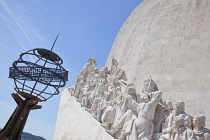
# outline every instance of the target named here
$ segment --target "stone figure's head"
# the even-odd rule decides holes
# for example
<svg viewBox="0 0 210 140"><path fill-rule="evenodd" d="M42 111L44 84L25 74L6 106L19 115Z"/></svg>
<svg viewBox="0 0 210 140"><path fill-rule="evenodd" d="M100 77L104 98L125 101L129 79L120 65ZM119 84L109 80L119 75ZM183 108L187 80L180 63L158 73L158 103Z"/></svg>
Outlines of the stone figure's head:
<svg viewBox="0 0 210 140"><path fill-rule="evenodd" d="M144 80L143 85L143 92L151 92L158 91L158 88L155 82L151 79L146 79L148 80Z"/></svg>
<svg viewBox="0 0 210 140"><path fill-rule="evenodd" d="M180 128L184 126L184 117L182 116L176 116L174 122L174 124L173 124L176 129Z"/></svg>
<svg viewBox="0 0 210 140"><path fill-rule="evenodd" d="M99 74L94 74L94 80L92 81L97 81L99 77Z"/></svg>
<svg viewBox="0 0 210 140"><path fill-rule="evenodd" d="M206 117L202 114L198 114L194 116L193 120L193 124L194 128L203 127L205 126Z"/></svg>
<svg viewBox="0 0 210 140"><path fill-rule="evenodd" d="M147 95L143 93L144 94L140 95L140 103L148 103L150 101L148 96Z"/></svg>
<svg viewBox="0 0 210 140"><path fill-rule="evenodd" d="M107 66L103 67L103 69L107 75L108 73L109 75L109 71Z"/></svg>
<svg viewBox="0 0 210 140"><path fill-rule="evenodd" d="M121 93L121 86L120 85L116 85L115 89L115 93L118 95L122 94Z"/></svg>
<svg viewBox="0 0 210 140"><path fill-rule="evenodd" d="M179 115L179 113L183 113L185 110L185 103L182 101L176 101L175 104L175 110Z"/></svg>
<svg viewBox="0 0 210 140"><path fill-rule="evenodd" d="M96 67L94 67L93 70L94 74L98 74L99 72L98 68Z"/></svg>
<svg viewBox="0 0 210 140"><path fill-rule="evenodd" d="M186 117L185 115L184 122L184 126L188 127L188 128L192 129L192 117L188 115Z"/></svg>
<svg viewBox="0 0 210 140"><path fill-rule="evenodd" d="M100 77L105 77L105 75L106 75L104 70L102 69L100 69L99 73Z"/></svg>
<svg viewBox="0 0 210 140"><path fill-rule="evenodd" d="M91 85L88 86L94 87L97 83L99 76L99 74L94 74L93 78L90 82L89 84ZM92 84L90 84L90 83L91 83Z"/></svg>
<svg viewBox="0 0 210 140"><path fill-rule="evenodd" d="M136 90L133 83L128 83L127 87L128 93L129 94L136 93Z"/></svg>
<svg viewBox="0 0 210 140"><path fill-rule="evenodd" d="M164 109L168 111L169 111L173 110L173 106L172 101L168 100L167 99L164 103Z"/></svg>

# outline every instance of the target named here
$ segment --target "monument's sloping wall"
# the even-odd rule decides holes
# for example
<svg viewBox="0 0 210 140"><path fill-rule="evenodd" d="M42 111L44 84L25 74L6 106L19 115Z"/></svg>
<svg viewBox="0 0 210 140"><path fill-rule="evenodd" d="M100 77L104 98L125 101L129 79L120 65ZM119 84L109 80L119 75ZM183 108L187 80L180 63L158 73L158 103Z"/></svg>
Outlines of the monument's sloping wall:
<svg viewBox="0 0 210 140"><path fill-rule="evenodd" d="M210 0L146 0L137 7L124 23L117 36L114 43L108 58L106 65L110 68L112 57L113 57L119 61L119 67L123 68L126 72L128 80L134 83L139 93L141 93L142 81L152 75L152 77L157 84L159 88L163 93L163 98L173 100L171 101L183 100L186 104L186 113L193 115L200 113L206 115L207 120L206 124L210 128L210 109L209 105L210 101Z"/></svg>
<svg viewBox="0 0 210 140"><path fill-rule="evenodd" d="M68 90L66 88L62 93L62 95L60 101L59 109L54 133L53 140L114 140L114 138L106 132L104 128L100 125L100 123L93 118L91 114L86 111L85 110L85 109L81 107L80 103L76 101L76 98L72 97Z"/></svg>

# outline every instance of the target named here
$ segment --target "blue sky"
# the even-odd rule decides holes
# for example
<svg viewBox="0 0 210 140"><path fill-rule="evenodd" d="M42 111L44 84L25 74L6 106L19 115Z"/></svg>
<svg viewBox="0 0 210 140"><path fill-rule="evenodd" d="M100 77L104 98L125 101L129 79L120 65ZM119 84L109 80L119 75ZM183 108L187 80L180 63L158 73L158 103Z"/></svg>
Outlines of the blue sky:
<svg viewBox="0 0 210 140"><path fill-rule="evenodd" d="M142 0L67 0L20 0L16 1L8 0L0 0L0 44L1 48L0 53L1 58L0 61L0 113L0 128L3 128L16 106L15 102L11 96L15 91L13 90L14 86L13 80L8 78L9 69L14 61L18 59L20 54L34 48L41 48L50 49L58 32L60 32L60 35L53 50L55 52L62 58L64 62L63 67L69 71L69 80L66 85L66 88L71 87L79 72L86 62L88 56L97 59L97 65L99 68L105 65L108 55L118 31L126 19L136 7L140 4ZM42 136L49 140L52 140L56 120L60 97L60 95L53 97L46 102L40 104L43 108L40 110L35 110L31 111L24 130L33 134Z"/></svg>

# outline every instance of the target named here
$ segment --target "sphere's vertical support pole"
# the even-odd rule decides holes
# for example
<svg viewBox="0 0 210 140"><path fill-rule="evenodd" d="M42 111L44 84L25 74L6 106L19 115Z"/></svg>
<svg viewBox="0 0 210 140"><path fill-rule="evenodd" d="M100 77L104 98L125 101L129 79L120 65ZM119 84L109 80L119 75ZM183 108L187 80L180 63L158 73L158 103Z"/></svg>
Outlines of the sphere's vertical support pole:
<svg viewBox="0 0 210 140"><path fill-rule="evenodd" d="M12 96L18 105L8 121L5 126L0 132L0 140L21 140L21 135L27 119L30 112L30 110L37 109L41 109L41 106L37 105L38 102L33 100L24 100L17 94L12 94Z"/></svg>

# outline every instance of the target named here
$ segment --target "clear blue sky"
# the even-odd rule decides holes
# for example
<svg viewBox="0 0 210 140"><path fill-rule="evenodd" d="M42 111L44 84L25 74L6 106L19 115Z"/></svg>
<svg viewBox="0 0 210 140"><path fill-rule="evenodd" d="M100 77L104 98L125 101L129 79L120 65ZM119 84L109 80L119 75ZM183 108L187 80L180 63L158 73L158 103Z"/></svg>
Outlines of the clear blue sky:
<svg viewBox="0 0 210 140"><path fill-rule="evenodd" d="M58 32L60 32L60 35L55 46L53 51L57 53L64 61L64 68L69 71L69 80L66 85L66 88L71 87L79 72L89 56L96 59L99 68L105 65L106 60L115 38L120 28L126 19L136 7L140 4L142 0L62 0L20 0L16 1L8 0L0 0L0 44L1 48L0 53L1 58L0 61L0 115L0 128L3 128L16 106L15 102L11 96L15 91L13 90L14 86L13 80L8 78L9 69L14 61L18 59L20 54L34 48L43 48L50 49ZM42 136L49 140L52 140L56 120L60 97L60 95L53 97L46 102L40 104L43 108L40 110L32 110L27 121L24 131L37 135Z"/></svg>

